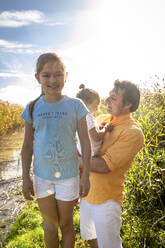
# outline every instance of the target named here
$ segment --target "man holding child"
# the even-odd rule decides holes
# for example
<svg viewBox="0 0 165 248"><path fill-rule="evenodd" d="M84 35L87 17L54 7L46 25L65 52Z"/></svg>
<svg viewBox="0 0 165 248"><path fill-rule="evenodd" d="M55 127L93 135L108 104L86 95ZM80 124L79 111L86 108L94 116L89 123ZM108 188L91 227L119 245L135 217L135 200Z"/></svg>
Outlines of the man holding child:
<svg viewBox="0 0 165 248"><path fill-rule="evenodd" d="M143 145L144 139L142 131L138 124L131 118L130 113L136 111L139 105L140 97L140 92L136 85L128 81L122 81L116 80L114 83L114 87L106 101L107 107L107 112L112 115L109 115L101 121L110 122L114 127L112 131L105 134L103 144L99 153L99 155L92 158L90 178L90 190L87 196L81 200L80 207L80 226L82 238L88 240L92 248L122 248L122 242L120 237L121 217L121 209L123 198L125 175L131 166L133 160L136 155Z"/></svg>

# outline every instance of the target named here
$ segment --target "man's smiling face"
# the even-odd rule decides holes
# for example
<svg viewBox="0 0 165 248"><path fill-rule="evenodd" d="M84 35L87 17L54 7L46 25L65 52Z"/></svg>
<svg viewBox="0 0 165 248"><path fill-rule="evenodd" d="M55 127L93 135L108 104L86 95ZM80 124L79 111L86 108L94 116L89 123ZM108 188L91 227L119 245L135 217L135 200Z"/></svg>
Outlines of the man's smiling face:
<svg viewBox="0 0 165 248"><path fill-rule="evenodd" d="M129 107L130 109L130 104L123 105L123 100L124 90L120 89L121 88L116 89L114 88L111 92L110 90L109 96L106 100L107 106L107 112L111 114L116 117L120 116L121 115L126 114L130 112Z"/></svg>

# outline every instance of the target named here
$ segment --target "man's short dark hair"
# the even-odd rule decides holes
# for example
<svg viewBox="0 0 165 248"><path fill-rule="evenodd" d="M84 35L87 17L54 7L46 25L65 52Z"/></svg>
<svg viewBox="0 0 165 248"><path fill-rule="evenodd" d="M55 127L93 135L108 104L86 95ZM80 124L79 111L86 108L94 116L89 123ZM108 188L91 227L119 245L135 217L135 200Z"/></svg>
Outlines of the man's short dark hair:
<svg viewBox="0 0 165 248"><path fill-rule="evenodd" d="M114 87L118 92L118 89L124 90L123 99L123 106L124 106L129 103L133 105L130 108L130 112L134 112L138 108L140 100L140 92L139 88L135 84L131 82L126 80L120 81L121 80L116 80L114 83Z"/></svg>

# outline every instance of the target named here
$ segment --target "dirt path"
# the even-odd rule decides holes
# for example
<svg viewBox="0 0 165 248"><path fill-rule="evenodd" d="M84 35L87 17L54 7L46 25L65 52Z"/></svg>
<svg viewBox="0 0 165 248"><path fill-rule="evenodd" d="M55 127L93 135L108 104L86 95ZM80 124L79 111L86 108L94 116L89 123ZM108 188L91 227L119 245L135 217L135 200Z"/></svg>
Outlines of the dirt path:
<svg viewBox="0 0 165 248"><path fill-rule="evenodd" d="M21 211L25 204L25 201L22 195L21 189L22 187L22 183L21 178L15 178L17 179L2 180L0 183L0 240L3 242L7 234L11 227L11 224L13 224L16 218Z"/></svg>

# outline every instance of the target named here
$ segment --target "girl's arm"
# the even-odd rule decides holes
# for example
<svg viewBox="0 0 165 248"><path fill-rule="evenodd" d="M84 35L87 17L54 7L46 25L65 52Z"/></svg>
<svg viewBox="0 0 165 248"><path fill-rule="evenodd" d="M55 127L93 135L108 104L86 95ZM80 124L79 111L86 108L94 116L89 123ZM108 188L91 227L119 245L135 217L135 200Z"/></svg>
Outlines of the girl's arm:
<svg viewBox="0 0 165 248"><path fill-rule="evenodd" d="M33 137L34 131L32 125L27 122L25 122L25 132L23 144L21 152L22 164L22 171L23 187L23 191L24 197L28 200L33 200L32 196L34 195L33 186L32 179L31 181L30 174L30 169L32 160L33 150Z"/></svg>
<svg viewBox="0 0 165 248"><path fill-rule="evenodd" d="M82 155L83 171L82 176L80 180L80 197L84 197L88 194L90 186L89 181L89 175L91 159L91 146L90 142L89 137L86 120L86 116L84 117L78 121L78 133L80 141L82 151Z"/></svg>

